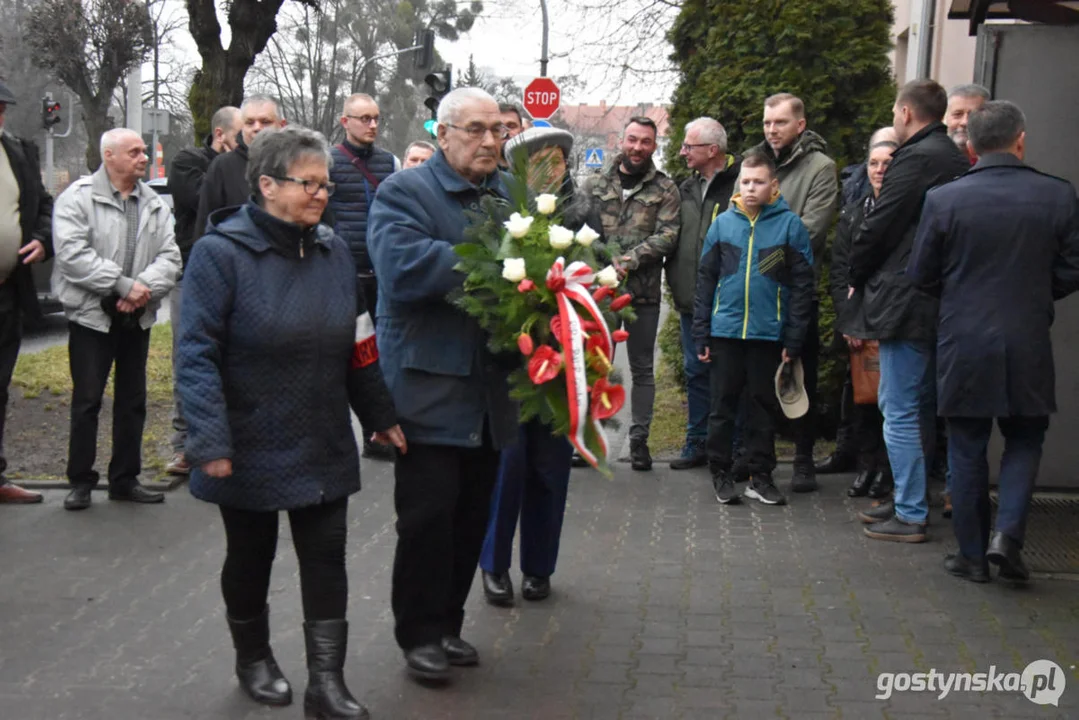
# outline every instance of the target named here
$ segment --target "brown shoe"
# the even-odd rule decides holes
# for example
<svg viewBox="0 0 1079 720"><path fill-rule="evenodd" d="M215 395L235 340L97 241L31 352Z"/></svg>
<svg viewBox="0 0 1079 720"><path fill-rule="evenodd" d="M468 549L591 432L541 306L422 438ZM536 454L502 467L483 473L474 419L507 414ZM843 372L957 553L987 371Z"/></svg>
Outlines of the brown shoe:
<svg viewBox="0 0 1079 720"><path fill-rule="evenodd" d="M167 465L166 468L166 473L172 475L189 475L190 471L190 467L186 461L184 454L180 453L176 453Z"/></svg>
<svg viewBox="0 0 1079 720"><path fill-rule="evenodd" d="M24 489L12 483L0 480L0 504L33 504L40 503L44 500L42 494L38 492Z"/></svg>

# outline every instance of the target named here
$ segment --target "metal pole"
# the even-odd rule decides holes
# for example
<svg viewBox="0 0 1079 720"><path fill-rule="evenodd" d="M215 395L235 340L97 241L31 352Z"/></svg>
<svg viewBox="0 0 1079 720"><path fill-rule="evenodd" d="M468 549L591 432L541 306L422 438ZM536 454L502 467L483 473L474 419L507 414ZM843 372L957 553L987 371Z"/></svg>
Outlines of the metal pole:
<svg viewBox="0 0 1079 720"><path fill-rule="evenodd" d="M142 125L142 108L141 91L142 79L141 64L137 64L127 76L127 127L141 136L143 132ZM91 138L91 143L99 140Z"/></svg>
<svg viewBox="0 0 1079 720"><path fill-rule="evenodd" d="M51 195L55 192L54 154L54 137L53 130L50 128L46 130L45 146L46 188Z"/></svg>
<svg viewBox="0 0 1079 720"><path fill-rule="evenodd" d="M546 0L540 0L543 26L542 33L542 40L540 64L540 77L547 77L548 52L548 41L549 29L547 4Z"/></svg>

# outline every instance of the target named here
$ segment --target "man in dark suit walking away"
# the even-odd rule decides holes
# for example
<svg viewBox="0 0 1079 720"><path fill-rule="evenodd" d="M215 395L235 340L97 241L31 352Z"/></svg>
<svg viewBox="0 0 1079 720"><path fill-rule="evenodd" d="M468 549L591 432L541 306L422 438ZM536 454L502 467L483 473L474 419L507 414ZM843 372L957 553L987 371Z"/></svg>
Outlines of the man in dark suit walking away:
<svg viewBox="0 0 1079 720"><path fill-rule="evenodd" d="M937 390L939 414L947 419L952 480L953 525L960 551L945 558L944 568L950 573L979 583L989 580L988 563L998 565L1000 578L1024 582L1030 577L1020 555L1028 512L1050 414L1056 411L1051 327L1055 301L1079 289L1079 208L1074 187L1066 181L1043 174L1024 164L1025 120L1017 105L997 100L970 115L969 138L980 161L962 179L928 193L907 273L922 287L941 298L937 346ZM995 417L1006 442L999 475L999 504L995 530L990 538L989 474L986 453Z"/></svg>

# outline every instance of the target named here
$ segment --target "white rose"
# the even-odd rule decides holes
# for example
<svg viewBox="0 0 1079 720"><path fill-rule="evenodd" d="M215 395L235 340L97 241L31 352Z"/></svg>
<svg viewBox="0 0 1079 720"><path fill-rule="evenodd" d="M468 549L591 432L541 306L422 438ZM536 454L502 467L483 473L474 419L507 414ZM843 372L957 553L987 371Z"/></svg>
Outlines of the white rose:
<svg viewBox="0 0 1079 720"><path fill-rule="evenodd" d="M569 247L573 244L574 238L574 233L566 228L558 225L552 225L549 229L549 241L551 246L555 249L561 250Z"/></svg>
<svg viewBox="0 0 1079 720"><path fill-rule="evenodd" d="M577 243L585 247L589 247L594 241L600 237L599 233L592 229L589 225L585 224L576 234L575 238Z"/></svg>
<svg viewBox="0 0 1079 720"><path fill-rule="evenodd" d="M607 266L598 273L596 275L596 280L601 286L608 287L613 287L617 286L619 282L617 272L613 266Z"/></svg>
<svg viewBox="0 0 1079 720"><path fill-rule="evenodd" d="M538 212L545 215L549 215L555 212L557 204L557 196L553 194L546 193L536 196L536 207Z"/></svg>
<svg viewBox="0 0 1079 720"><path fill-rule="evenodd" d="M526 274L525 260L522 258L508 258L503 261L503 268L502 275L505 280L516 283L526 278Z"/></svg>
<svg viewBox="0 0 1079 720"><path fill-rule="evenodd" d="M511 215L509 220L503 223L507 230L513 238L518 239L523 238L528 232L534 219L531 217L523 217L516 212Z"/></svg>

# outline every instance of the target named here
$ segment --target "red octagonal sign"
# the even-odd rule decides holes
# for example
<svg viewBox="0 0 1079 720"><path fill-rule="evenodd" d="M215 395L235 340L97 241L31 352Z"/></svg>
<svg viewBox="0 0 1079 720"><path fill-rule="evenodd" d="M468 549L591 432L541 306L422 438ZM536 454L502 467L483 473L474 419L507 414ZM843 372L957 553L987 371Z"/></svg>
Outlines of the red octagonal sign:
<svg viewBox="0 0 1079 720"><path fill-rule="evenodd" d="M560 103L560 91L557 85L552 79L545 77L536 78L527 85L523 94L523 105L526 111L535 119L548 119L558 110Z"/></svg>

